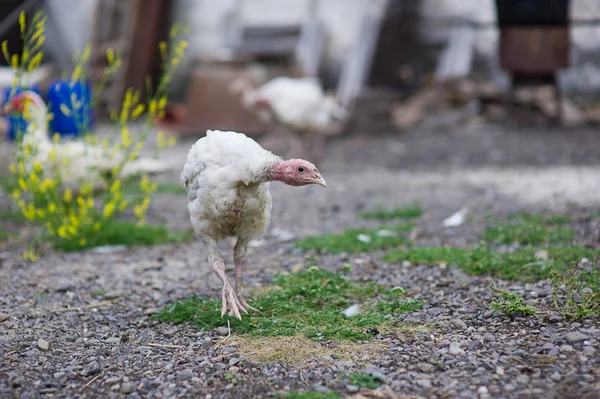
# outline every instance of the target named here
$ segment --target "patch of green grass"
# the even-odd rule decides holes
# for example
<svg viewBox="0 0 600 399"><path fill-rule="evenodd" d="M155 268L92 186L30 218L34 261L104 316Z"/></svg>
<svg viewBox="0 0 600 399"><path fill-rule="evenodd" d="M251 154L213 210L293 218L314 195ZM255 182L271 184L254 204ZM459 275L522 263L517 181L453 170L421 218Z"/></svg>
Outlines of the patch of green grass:
<svg viewBox="0 0 600 399"><path fill-rule="evenodd" d="M314 391L308 391L306 392L292 392L281 394L280 398L291 399L338 399L342 397L339 394L333 391L330 391L326 393L321 393Z"/></svg>
<svg viewBox="0 0 600 399"><path fill-rule="evenodd" d="M384 288L373 283L365 284L349 281L340 274L317 268L317 267L295 273L275 276L273 288L268 294L257 297L251 304L261 312L253 312L249 315L243 315L242 320L226 316L235 332L256 337L275 336L290 336L299 334L311 339L368 340L373 337L366 332L369 327L376 327L381 330L392 326L391 314L419 309L423 304L416 300L403 298L403 290ZM179 323L190 321L203 328L209 329L222 326L224 321L221 317L221 301L192 298L185 301L175 303L152 317L166 322ZM354 303L359 303L361 308L360 314L347 318L342 312Z"/></svg>
<svg viewBox="0 0 600 399"><path fill-rule="evenodd" d="M295 247L305 250L315 249L319 252L339 253L343 252L354 253L367 252L379 249L390 248L409 243L408 233L413 229L413 224L402 224L390 227L384 226L371 229L361 229L357 228L344 230L341 234L328 234L303 238L295 242Z"/></svg>
<svg viewBox="0 0 600 399"><path fill-rule="evenodd" d="M384 260L388 262L399 262L406 260L416 264L433 264L442 262L456 265L467 273L475 275L488 274L506 280L534 281L549 277L552 265L561 270L565 269L570 263L575 262L584 257L590 259L598 257L598 251L588 248L577 246L556 246L543 249L529 248L521 248L513 252L498 252L482 244L471 249L466 249L451 247L418 247L406 249L402 248L394 250L384 256ZM541 250L547 251L549 259L545 260L537 252Z"/></svg>
<svg viewBox="0 0 600 399"><path fill-rule="evenodd" d="M556 215L544 217L537 214L518 214L511 216L507 222L497 222L496 225L485 230L483 237L485 241L508 245L517 242L522 245L537 245L547 243L567 243L572 239L575 233L572 229L560 225L571 222L570 216Z"/></svg>
<svg viewBox="0 0 600 399"><path fill-rule="evenodd" d="M404 219L412 219L420 217L424 213L422 208L416 203L408 206L399 206L391 210L387 210L380 206L369 212L365 212L359 213L359 217L363 219L376 219L381 220Z"/></svg>
<svg viewBox="0 0 600 399"><path fill-rule="evenodd" d="M95 297L100 297L105 295L106 293L106 291L99 289L101 290L92 291L90 294L90 296Z"/></svg>
<svg viewBox="0 0 600 399"><path fill-rule="evenodd" d="M180 242L191 239L194 233L190 230L179 232L172 232L166 226L148 225L138 226L135 222L116 220L110 220L105 223L99 231L86 235L86 244L83 248L75 242L71 241L58 241L55 246L56 249L67 251L77 251L88 248L107 245L126 245L130 246L153 245L157 245Z"/></svg>
<svg viewBox="0 0 600 399"><path fill-rule="evenodd" d="M490 306L494 309L504 314L512 317L515 316L528 316L535 315L537 311L536 311L535 307L525 304L523 297L517 294L498 289L492 286L489 287L500 296L500 300L495 300L490 303Z"/></svg>
<svg viewBox="0 0 600 399"><path fill-rule="evenodd" d="M382 385L385 381L380 380L379 378L374 376L362 373L357 373L346 376L346 378L350 384L354 385L360 388L364 388L375 389Z"/></svg>
<svg viewBox="0 0 600 399"><path fill-rule="evenodd" d="M574 320L582 320L594 315L600 315L600 273L597 269L587 270L578 270L577 264L566 270L559 270L553 267L551 271L551 279L553 287L553 306L562 314L565 319Z"/></svg>
<svg viewBox="0 0 600 399"><path fill-rule="evenodd" d="M0 241L4 241L8 239L10 236L10 235L1 225L0 228Z"/></svg>

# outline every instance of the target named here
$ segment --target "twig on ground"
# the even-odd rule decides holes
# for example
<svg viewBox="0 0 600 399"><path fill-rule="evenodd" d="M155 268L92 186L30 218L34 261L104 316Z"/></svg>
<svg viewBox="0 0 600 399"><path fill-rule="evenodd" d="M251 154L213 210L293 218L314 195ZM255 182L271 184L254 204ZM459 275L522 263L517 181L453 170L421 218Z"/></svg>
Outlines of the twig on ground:
<svg viewBox="0 0 600 399"><path fill-rule="evenodd" d="M84 389L90 385L95 381L100 378L100 377L104 375L104 371L103 371L94 377L79 389L79 392L83 391Z"/></svg>

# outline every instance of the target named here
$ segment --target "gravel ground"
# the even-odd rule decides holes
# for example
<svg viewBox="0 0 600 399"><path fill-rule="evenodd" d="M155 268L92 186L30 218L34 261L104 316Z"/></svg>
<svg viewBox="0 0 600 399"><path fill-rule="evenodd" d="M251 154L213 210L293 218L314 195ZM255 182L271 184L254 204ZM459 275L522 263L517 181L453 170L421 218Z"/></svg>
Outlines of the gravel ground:
<svg viewBox="0 0 600 399"><path fill-rule="evenodd" d="M0 247L0 397L28 398L47 397L243 398L276 397L276 391L334 390L344 395L356 395L357 388L343 381L342 373L365 372L385 379L385 386L375 398L600 398L600 327L596 319L568 323L550 309L551 287L548 281L528 284L468 276L457 269L439 266L385 264L380 252L358 255L319 255L319 266L335 270L345 263L355 265L352 278L405 287L409 293L427 303L420 311L404 315L407 330L377 338L374 343L357 343L350 357L336 342L314 343L312 356L299 363L268 361L244 347L244 341L234 335L223 342L226 327L205 332L187 324L176 326L149 320L149 316L173 301L193 296L219 298L220 283L208 266L205 248L198 242L155 247L67 254L50 252L34 265L20 261L20 243L9 242ZM600 171L600 141L593 130L572 131L537 129L518 131L487 126L467 126L448 130L432 123L407 134L354 135L328 143L329 158L320 166L329 188L309 187L298 189L273 184L274 215L269 233L250 248L245 282L249 290L269 285L273 272L293 270L307 256L292 247L291 238L373 223L356 219L356 213L380 203L390 206L418 200L426 212L418 221L417 244L448 244L460 246L475 242L484 229L486 210L500 217L516 211L562 211L573 214L582 242L598 247L598 225L584 216L600 203L596 177ZM489 283L518 292L541 311L534 317L511 319L491 311ZM149 220L176 228L189 227L185 198L160 194L149 210ZM473 219L459 228L441 228L441 221L466 205ZM180 162L190 143L183 141L168 154ZM161 178L172 181L177 173Z"/></svg>

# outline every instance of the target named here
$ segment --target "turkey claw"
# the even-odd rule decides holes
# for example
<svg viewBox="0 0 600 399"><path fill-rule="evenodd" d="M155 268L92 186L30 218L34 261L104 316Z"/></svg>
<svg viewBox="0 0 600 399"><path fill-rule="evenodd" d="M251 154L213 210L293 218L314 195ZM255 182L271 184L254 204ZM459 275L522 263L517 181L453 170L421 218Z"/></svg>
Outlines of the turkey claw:
<svg viewBox="0 0 600 399"><path fill-rule="evenodd" d="M240 302L232 286L228 284L225 284L222 290L222 310L221 314L222 318L229 310L229 315L234 316L240 320L241 318L240 310L247 314L249 313Z"/></svg>

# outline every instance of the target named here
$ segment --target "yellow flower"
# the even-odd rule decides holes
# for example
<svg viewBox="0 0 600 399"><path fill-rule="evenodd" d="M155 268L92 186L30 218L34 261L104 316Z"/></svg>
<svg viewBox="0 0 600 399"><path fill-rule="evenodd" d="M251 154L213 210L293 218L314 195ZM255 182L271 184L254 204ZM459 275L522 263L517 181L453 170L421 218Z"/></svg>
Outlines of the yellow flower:
<svg viewBox="0 0 600 399"><path fill-rule="evenodd" d="M120 189L122 182L120 179L116 179L113 183L110 188L110 192L114 194L116 192Z"/></svg>
<svg viewBox="0 0 600 399"><path fill-rule="evenodd" d="M59 109L60 107L61 112L66 116L69 117L71 113L70 109L68 108L66 104L62 103L61 102Z"/></svg>
<svg viewBox="0 0 600 399"><path fill-rule="evenodd" d="M136 119L143 113L145 108L144 104L138 104L134 109L132 112L132 118Z"/></svg>
<svg viewBox="0 0 600 399"><path fill-rule="evenodd" d="M104 218L109 218L113 213L115 208L115 204L112 202L108 202L110 203L105 204L104 208L103 213Z"/></svg>
<svg viewBox="0 0 600 399"><path fill-rule="evenodd" d="M86 62L89 58L91 54L91 47L88 43L84 49L84 50L81 57L81 61Z"/></svg>
<svg viewBox="0 0 600 399"><path fill-rule="evenodd" d="M16 174L16 166L14 164L10 164L9 167L10 172L14 174Z"/></svg>
<svg viewBox="0 0 600 399"><path fill-rule="evenodd" d="M66 189L63 198L63 200L68 203L69 202L71 201L72 197L72 190L70 189Z"/></svg>
<svg viewBox="0 0 600 399"><path fill-rule="evenodd" d="M18 180L18 184L23 191L26 192L27 190L27 186L23 178L19 178Z"/></svg>
<svg viewBox="0 0 600 399"><path fill-rule="evenodd" d="M36 173L41 173L42 169L42 165L40 161L35 161L33 164L33 168Z"/></svg>
<svg viewBox="0 0 600 399"><path fill-rule="evenodd" d="M101 223L98 222L93 225L93 231L96 232L100 230L102 226Z"/></svg>
<svg viewBox="0 0 600 399"><path fill-rule="evenodd" d="M14 198L15 200L20 198L21 194L21 193L18 189L14 189L12 193L13 200Z"/></svg>
<svg viewBox="0 0 600 399"><path fill-rule="evenodd" d="M44 193L54 187L54 183L52 180L48 179L44 179L42 182L42 184L40 186L40 192Z"/></svg>
<svg viewBox="0 0 600 399"><path fill-rule="evenodd" d="M121 130L121 134L123 147L128 148L131 143L131 141L128 128L126 127L128 126L123 126Z"/></svg>
<svg viewBox="0 0 600 399"><path fill-rule="evenodd" d="M114 50L111 48L110 48L106 50L106 55L108 63L108 65L110 65L114 62L115 56Z"/></svg>
<svg viewBox="0 0 600 399"><path fill-rule="evenodd" d="M67 227L65 225L61 225L58 229L58 235L62 238L67 239L68 237L67 231Z"/></svg>
<svg viewBox="0 0 600 399"><path fill-rule="evenodd" d="M57 207L55 203L51 203L48 205L48 209L49 213L54 213L57 209Z"/></svg>
<svg viewBox="0 0 600 399"><path fill-rule="evenodd" d="M84 197L78 196L76 199L77 204L81 207L82 207L82 208L86 206L86 203L83 198Z"/></svg>
<svg viewBox="0 0 600 399"><path fill-rule="evenodd" d="M19 25L21 34L23 34L25 33L26 25L26 16L24 11L22 11L19 15Z"/></svg>
<svg viewBox="0 0 600 399"><path fill-rule="evenodd" d="M33 185L37 185L39 183L39 179L37 175L34 173L32 173L29 178L30 183Z"/></svg>
<svg viewBox="0 0 600 399"><path fill-rule="evenodd" d="M127 208L128 204L129 205L127 201L122 201L119 205L118 207L119 211L122 211Z"/></svg>
<svg viewBox="0 0 600 399"><path fill-rule="evenodd" d="M45 217L45 213L43 209L38 209L36 210L37 216L37 217L41 219Z"/></svg>
<svg viewBox="0 0 600 399"><path fill-rule="evenodd" d="M161 110L165 109L167 102L167 98L165 97L161 97L158 104L158 108Z"/></svg>
<svg viewBox="0 0 600 399"><path fill-rule="evenodd" d="M86 183L82 185L80 192L82 196L86 196L90 194L92 191L93 186L89 183Z"/></svg>
<svg viewBox="0 0 600 399"><path fill-rule="evenodd" d="M11 64L14 69L18 68L19 64L19 58L18 54L13 54L11 58Z"/></svg>
<svg viewBox="0 0 600 399"><path fill-rule="evenodd" d="M79 241L79 245L83 247L84 246L86 245L86 240L83 238L82 237Z"/></svg>
<svg viewBox="0 0 600 399"><path fill-rule="evenodd" d="M82 72L82 67L81 65L77 65L74 69L72 76L72 80L75 82L77 82L81 76Z"/></svg>
<svg viewBox="0 0 600 399"><path fill-rule="evenodd" d="M77 234L77 228L75 226L71 225L67 227L67 229L69 233L69 234L73 236Z"/></svg>
<svg viewBox="0 0 600 399"><path fill-rule="evenodd" d="M177 141L177 138L173 136L171 137L170 137L168 141L168 145L171 147L175 145L176 145Z"/></svg>
<svg viewBox="0 0 600 399"><path fill-rule="evenodd" d="M88 208L92 208L94 206L94 202L92 198L88 198L87 202L87 206Z"/></svg>
<svg viewBox="0 0 600 399"><path fill-rule="evenodd" d="M56 160L57 154L55 150L56 149L51 149L49 153L49 158L52 163L54 163Z"/></svg>

